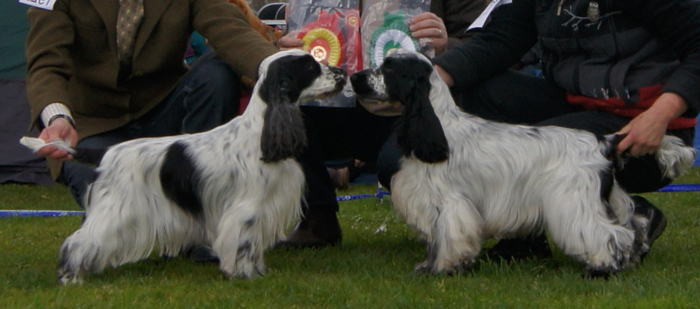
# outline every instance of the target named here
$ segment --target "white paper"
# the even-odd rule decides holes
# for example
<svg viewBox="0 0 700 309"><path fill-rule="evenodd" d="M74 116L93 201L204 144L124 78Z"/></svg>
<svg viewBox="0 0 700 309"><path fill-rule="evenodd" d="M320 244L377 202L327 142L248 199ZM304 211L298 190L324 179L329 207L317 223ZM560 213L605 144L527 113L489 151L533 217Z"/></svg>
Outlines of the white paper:
<svg viewBox="0 0 700 309"><path fill-rule="evenodd" d="M56 1L57 0L19 0L19 3L25 4L31 6L47 10L53 10L54 5Z"/></svg>
<svg viewBox="0 0 700 309"><path fill-rule="evenodd" d="M502 5L512 3L512 0L492 0L476 20L469 26L465 32L475 28L482 28L486 22L491 13L498 7Z"/></svg>
<svg viewBox="0 0 700 309"><path fill-rule="evenodd" d="M54 141L47 143L41 139L37 138L27 137L26 136L21 138L19 142L23 145L30 149L35 153L42 148L46 146L53 145L60 149L66 150L68 153L72 154L76 153L74 149L70 147L68 142L61 140Z"/></svg>

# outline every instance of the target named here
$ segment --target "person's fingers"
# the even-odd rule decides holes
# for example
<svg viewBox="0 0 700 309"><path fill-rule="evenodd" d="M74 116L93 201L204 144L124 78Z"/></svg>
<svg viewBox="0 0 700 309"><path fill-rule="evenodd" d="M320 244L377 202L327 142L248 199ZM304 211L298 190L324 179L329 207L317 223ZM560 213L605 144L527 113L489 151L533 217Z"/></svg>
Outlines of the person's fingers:
<svg viewBox="0 0 700 309"><path fill-rule="evenodd" d="M616 148L616 151L618 155L620 155L626 151L630 146L632 141L629 137L629 133L631 128L630 124L627 124L626 126L621 129L617 132L614 134L622 135L626 135L618 144Z"/></svg>
<svg viewBox="0 0 700 309"><path fill-rule="evenodd" d="M52 145L48 145L39 149L35 152L37 155L46 156L51 156L57 149L58 148Z"/></svg>
<svg viewBox="0 0 700 309"><path fill-rule="evenodd" d="M431 20L440 20L442 19L435 14L431 12L423 12L425 13L421 13L414 16L410 19L411 24L418 23L422 21Z"/></svg>
<svg viewBox="0 0 700 309"><path fill-rule="evenodd" d="M278 47L282 50L288 49L301 48L304 44L303 40L294 37L289 36L281 37L278 41Z"/></svg>
<svg viewBox="0 0 700 309"><path fill-rule="evenodd" d="M411 35L415 38L444 38L446 33L442 30L437 28L427 28L425 29L421 29L416 31L412 31Z"/></svg>

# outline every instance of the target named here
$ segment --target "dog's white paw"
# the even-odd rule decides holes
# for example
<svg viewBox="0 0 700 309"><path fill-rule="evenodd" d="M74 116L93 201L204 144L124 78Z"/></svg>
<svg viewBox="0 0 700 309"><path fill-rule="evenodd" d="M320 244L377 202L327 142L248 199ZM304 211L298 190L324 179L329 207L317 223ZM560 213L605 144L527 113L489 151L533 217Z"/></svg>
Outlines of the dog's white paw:
<svg viewBox="0 0 700 309"><path fill-rule="evenodd" d="M240 259L231 267L226 267L227 263L221 263L220 268L221 272L228 278L234 279L252 279L258 277L264 276L266 270L264 265L261 261L257 261L253 259Z"/></svg>
<svg viewBox="0 0 700 309"><path fill-rule="evenodd" d="M84 282L83 278L82 278L77 274L63 270L59 270L57 277L59 284L64 285L82 285Z"/></svg>
<svg viewBox="0 0 700 309"><path fill-rule="evenodd" d="M232 279L253 279L255 278L264 276L265 269L261 270L257 268L253 268L252 270L248 270L238 269L231 272L225 271L226 270L221 270L222 272L227 278Z"/></svg>

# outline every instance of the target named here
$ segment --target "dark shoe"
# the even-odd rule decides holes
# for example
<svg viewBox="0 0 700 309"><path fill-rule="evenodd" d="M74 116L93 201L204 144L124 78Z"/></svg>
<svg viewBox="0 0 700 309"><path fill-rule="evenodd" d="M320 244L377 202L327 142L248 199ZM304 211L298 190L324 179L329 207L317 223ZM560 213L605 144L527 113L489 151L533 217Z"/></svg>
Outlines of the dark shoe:
<svg viewBox="0 0 700 309"><path fill-rule="evenodd" d="M285 240L278 243L276 247L281 248L291 248L295 249L308 248L319 248L338 245L342 242L342 232L335 212L325 214L307 214L287 236Z"/></svg>
<svg viewBox="0 0 700 309"><path fill-rule="evenodd" d="M487 250L486 255L485 253L486 258L492 261L500 261L502 260L507 262L520 260L524 260L530 258L541 258L543 259L552 257L552 253L545 235L543 233L542 235L523 238L502 239L495 245Z"/></svg>
<svg viewBox="0 0 700 309"><path fill-rule="evenodd" d="M347 190L349 186L350 178L350 173L348 167L343 167L339 168L327 168L329 174L334 186L338 190Z"/></svg>
<svg viewBox="0 0 700 309"><path fill-rule="evenodd" d="M195 246L188 251L188 254L191 259L198 263L219 263L219 258L210 247L206 246Z"/></svg>
<svg viewBox="0 0 700 309"><path fill-rule="evenodd" d="M667 224L667 220L660 209L659 209L643 197L639 196L632 196L635 206L634 213L646 217L649 221L649 226L647 232L647 239L649 250L657 238L658 239L665 229ZM641 255L642 260L648 253L648 251Z"/></svg>

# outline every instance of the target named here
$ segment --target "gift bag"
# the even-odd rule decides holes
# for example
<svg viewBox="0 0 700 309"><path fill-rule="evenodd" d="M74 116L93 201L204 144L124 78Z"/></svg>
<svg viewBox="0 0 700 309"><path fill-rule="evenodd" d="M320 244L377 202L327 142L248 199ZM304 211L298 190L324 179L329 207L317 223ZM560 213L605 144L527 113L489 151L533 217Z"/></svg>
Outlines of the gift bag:
<svg viewBox="0 0 700 309"><path fill-rule="evenodd" d="M304 42L303 49L308 52L318 61L325 64L345 69L348 76L362 69L362 55L360 31L360 25L359 0L290 0L287 16L289 33ZM333 97L303 104L308 105L334 107L355 107L355 98L349 82L342 93Z"/></svg>

